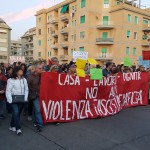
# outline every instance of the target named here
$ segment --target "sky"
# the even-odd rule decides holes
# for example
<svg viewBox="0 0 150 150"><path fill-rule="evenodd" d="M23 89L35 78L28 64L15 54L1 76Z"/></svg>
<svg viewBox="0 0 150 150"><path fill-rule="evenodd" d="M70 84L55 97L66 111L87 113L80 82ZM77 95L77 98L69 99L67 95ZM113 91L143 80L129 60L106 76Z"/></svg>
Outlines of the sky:
<svg viewBox="0 0 150 150"><path fill-rule="evenodd" d="M28 29L36 26L36 19L34 15L37 13L35 12L43 8L47 8L63 1L65 0L24 0L26 1L18 0L4 0L1 2L0 9L0 18L4 19L8 25L12 28L11 37L12 40L16 40L20 38ZM150 7L150 0L141 0L141 5L148 7ZM93 1L95 0L90 0Z"/></svg>

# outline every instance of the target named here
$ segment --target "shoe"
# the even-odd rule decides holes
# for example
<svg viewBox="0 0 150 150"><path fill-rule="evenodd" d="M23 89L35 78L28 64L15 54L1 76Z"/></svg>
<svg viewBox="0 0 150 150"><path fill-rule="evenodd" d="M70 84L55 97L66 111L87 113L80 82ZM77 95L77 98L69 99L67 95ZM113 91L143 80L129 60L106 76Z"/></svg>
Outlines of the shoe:
<svg viewBox="0 0 150 150"><path fill-rule="evenodd" d="M60 125L60 123L56 123L56 126Z"/></svg>
<svg viewBox="0 0 150 150"><path fill-rule="evenodd" d="M16 132L16 128L14 127L9 127L9 130L15 132Z"/></svg>
<svg viewBox="0 0 150 150"><path fill-rule="evenodd" d="M22 133L21 129L18 129L17 131L17 135L21 135Z"/></svg>
<svg viewBox="0 0 150 150"><path fill-rule="evenodd" d="M32 117L28 116L27 120L28 118L28 121L32 121Z"/></svg>
<svg viewBox="0 0 150 150"><path fill-rule="evenodd" d="M42 132L42 127L37 126L37 130L38 132Z"/></svg>
<svg viewBox="0 0 150 150"><path fill-rule="evenodd" d="M0 119L6 119L6 117L4 115L0 115Z"/></svg>

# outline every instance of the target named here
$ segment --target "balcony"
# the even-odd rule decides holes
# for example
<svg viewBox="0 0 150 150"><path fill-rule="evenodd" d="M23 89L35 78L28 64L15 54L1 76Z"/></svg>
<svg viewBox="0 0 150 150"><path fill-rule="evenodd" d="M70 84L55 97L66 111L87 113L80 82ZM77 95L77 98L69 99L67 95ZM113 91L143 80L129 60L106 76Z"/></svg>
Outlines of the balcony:
<svg viewBox="0 0 150 150"><path fill-rule="evenodd" d="M64 48L68 48L69 42L67 41L65 41L61 43L61 47Z"/></svg>
<svg viewBox="0 0 150 150"><path fill-rule="evenodd" d="M60 34L68 34L69 30L69 28L67 27L63 27L65 28L62 28L60 32L62 33Z"/></svg>
<svg viewBox="0 0 150 150"><path fill-rule="evenodd" d="M100 54L96 54L99 56L94 58L96 59L94 60L105 61L112 61L113 60L112 55L113 54L107 53L102 53Z"/></svg>
<svg viewBox="0 0 150 150"><path fill-rule="evenodd" d="M150 41L142 41L142 46L145 47L150 47Z"/></svg>
<svg viewBox="0 0 150 150"><path fill-rule="evenodd" d="M114 43L114 39L112 38L96 38L96 44L99 45L113 45Z"/></svg>
<svg viewBox="0 0 150 150"><path fill-rule="evenodd" d="M52 50L53 49L56 49L57 51L58 47L58 43L55 43L51 45Z"/></svg>
<svg viewBox="0 0 150 150"><path fill-rule="evenodd" d="M52 18L48 23L53 24L57 24L58 22L58 18L56 17Z"/></svg>
<svg viewBox="0 0 150 150"><path fill-rule="evenodd" d="M98 23L96 28L101 30L106 29L114 29L115 27L115 26L114 22L110 21L106 22L102 21Z"/></svg>
<svg viewBox="0 0 150 150"><path fill-rule="evenodd" d="M53 30L55 31L51 31L51 35L54 37L58 37L58 30Z"/></svg>
<svg viewBox="0 0 150 150"><path fill-rule="evenodd" d="M69 20L69 14L67 13L63 14L62 13L60 17L61 21L63 21Z"/></svg>
<svg viewBox="0 0 150 150"><path fill-rule="evenodd" d="M59 58L61 61L68 61L70 59L69 56L70 55L60 55Z"/></svg>
<svg viewBox="0 0 150 150"><path fill-rule="evenodd" d="M143 27L143 31L146 32L150 32L150 25L146 24L144 24Z"/></svg>

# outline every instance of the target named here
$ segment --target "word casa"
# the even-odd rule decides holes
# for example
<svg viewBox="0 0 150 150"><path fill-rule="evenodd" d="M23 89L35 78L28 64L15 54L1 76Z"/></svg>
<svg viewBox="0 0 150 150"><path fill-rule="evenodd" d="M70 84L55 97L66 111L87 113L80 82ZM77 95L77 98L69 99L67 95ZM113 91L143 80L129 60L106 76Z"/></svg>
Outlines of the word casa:
<svg viewBox="0 0 150 150"><path fill-rule="evenodd" d="M58 77L58 84L62 86L65 85L80 85L80 80L79 76L75 76L69 75L59 74Z"/></svg>

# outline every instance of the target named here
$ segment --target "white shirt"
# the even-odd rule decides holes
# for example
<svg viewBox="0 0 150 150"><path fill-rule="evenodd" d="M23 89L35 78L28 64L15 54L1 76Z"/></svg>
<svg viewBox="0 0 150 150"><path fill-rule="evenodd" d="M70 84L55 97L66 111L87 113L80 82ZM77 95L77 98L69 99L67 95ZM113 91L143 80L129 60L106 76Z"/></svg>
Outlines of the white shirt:
<svg viewBox="0 0 150 150"><path fill-rule="evenodd" d="M24 95L25 97L25 99L23 100L27 101L28 99L28 87L27 80L25 78L19 79L15 79L9 78L11 79L8 79L7 83L6 92L6 96L8 103L12 103L12 95Z"/></svg>

